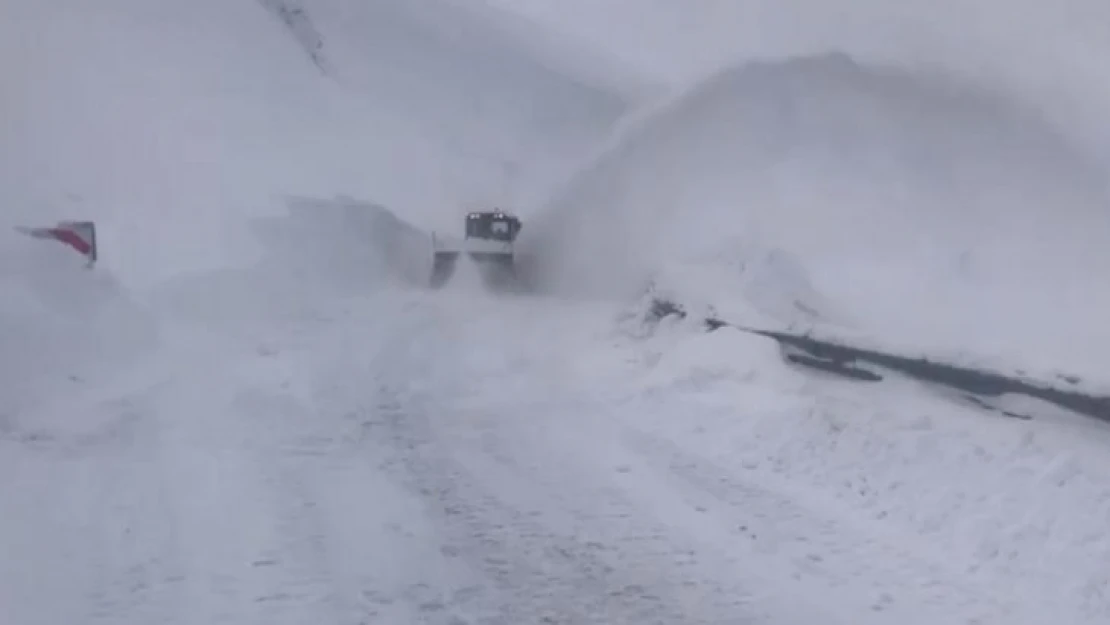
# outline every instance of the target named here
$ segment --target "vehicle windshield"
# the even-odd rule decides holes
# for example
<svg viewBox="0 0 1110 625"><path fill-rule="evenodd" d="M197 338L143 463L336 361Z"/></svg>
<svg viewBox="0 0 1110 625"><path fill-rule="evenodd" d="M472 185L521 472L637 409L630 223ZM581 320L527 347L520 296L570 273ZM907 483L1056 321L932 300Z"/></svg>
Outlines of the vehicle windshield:
<svg viewBox="0 0 1110 625"><path fill-rule="evenodd" d="M514 221L509 217L489 215L471 215L467 220L466 236L469 237L509 241L513 240L515 233Z"/></svg>

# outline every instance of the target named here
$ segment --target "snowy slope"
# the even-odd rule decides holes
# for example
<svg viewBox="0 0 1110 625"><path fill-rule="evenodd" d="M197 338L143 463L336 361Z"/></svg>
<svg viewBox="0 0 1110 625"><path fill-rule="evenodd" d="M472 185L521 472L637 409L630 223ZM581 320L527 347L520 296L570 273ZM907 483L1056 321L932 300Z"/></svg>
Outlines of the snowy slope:
<svg viewBox="0 0 1110 625"><path fill-rule="evenodd" d="M333 1L112 2L5 5L0 45L44 62L18 65L22 98L4 97L5 119L3 217L15 224L86 212L104 223L105 262L90 273L62 250L19 238L3 244L1 325L0 494L0 621L16 623L703 623L1100 623L1110 619L1107 433L1065 416L1022 423L969 407L935 390L902 380L875 387L848 386L785 367L772 342L728 331L705 334L691 322L645 321L644 282L769 322L881 326L810 262L818 252L844 266L854 259L835 246L790 248L787 228L779 241L733 227L731 206L706 204L685 223L665 200L684 197L687 175L728 200L729 146L698 138L756 134L773 144L775 126L720 125L720 112L739 104L774 121L762 94L841 97L840 117L803 116L794 141L865 158L882 137L874 128L857 139L832 132L861 100L898 115L906 93L935 83L822 58L736 69L647 115L608 144L596 146L630 99L645 96L639 74L612 76L607 52L582 72L591 50L473 4ZM519 198L529 211L526 232L550 291L605 298L488 297L463 281L438 294L410 288L426 274L425 227L451 228L467 202ZM979 143L944 129L935 98L919 111L940 137L992 155L1014 127L1009 117ZM1095 195L1082 173L1060 167L1035 198L1074 184L1077 205ZM1068 141L1034 125L1022 137L1054 157L1081 160ZM590 148L598 153L547 206L530 205ZM806 183L818 167L848 166L816 148L793 174ZM944 259L925 252L891 270L934 272ZM1000 109L956 108L967 126ZM1039 163L1018 153L1001 164L1019 170ZM909 228L907 215L893 212L885 226ZM1020 229L992 252L1017 250ZM716 297L730 279L740 282L736 296ZM658 254L641 254L652 236L663 240ZM691 149L675 156L663 149L672 140ZM866 188L849 176L844 190Z"/></svg>
<svg viewBox="0 0 1110 625"><path fill-rule="evenodd" d="M772 327L819 328L830 334L863 336L881 345L1035 371L1065 370L1097 378L1110 338L1102 319L1110 308L1110 293L1102 277L1110 262L1110 202L1104 169L1089 149L1027 103L944 74L863 63L843 54L742 63L709 77L634 119L549 202L535 226L523 236L544 288L602 296L635 292L651 279L669 281L695 304L733 310L737 322L768 323L749 314L753 305L772 317ZM744 285L779 281L785 271L794 276L782 286L799 292L752 294Z"/></svg>
<svg viewBox="0 0 1110 625"><path fill-rule="evenodd" d="M1110 308L1110 297L1100 277L1110 265L1110 214L1105 183L1110 165L1110 138L1104 118L1110 99L1098 60L1110 52L1110 16L1104 3L1082 0L1051 4L985 1L924 3L730 2L703 0L682 4L622 0L486 2L592 44L671 88L673 96L632 129L578 179L559 202L576 203L584 185L622 169L588 204L626 203L620 227L626 227L637 202L676 203L684 228L705 228L683 243L698 253L652 259L654 238L641 245L623 238L618 256L674 275L691 300L751 312L751 296L723 303L720 293L777 271L761 269L772 254L811 274L800 308L783 320L778 303L780 322L811 325L813 303L824 305L825 320L854 318L857 332L839 328L835 334L886 346L1046 376L1063 368L1107 389L1100 362L1110 340L1100 320ZM818 66L828 53L844 53L859 66L854 73L838 61ZM744 259L750 267L744 277L718 280ZM592 250L569 253L582 260L602 252Z"/></svg>
<svg viewBox="0 0 1110 625"><path fill-rule="evenodd" d="M150 284L175 273L245 262L252 254L244 218L282 211L281 196L346 194L402 209L424 226L455 227L466 202L526 202L560 162L576 156L624 107L622 96L551 71L483 23L405 3L326 0L300 3L323 41L320 54L331 70L323 73L306 53L301 40L262 3L203 1L182 3L117 0L96 5L66 0L53 3L5 3L1 23L6 75L0 190L6 220L82 214L99 220L105 246L104 263L130 284Z"/></svg>
<svg viewBox="0 0 1110 625"><path fill-rule="evenodd" d="M1004 89L1041 107L1056 120L1067 123L1081 140L1090 140L1108 158L1110 137L1103 121L1110 94L1103 78L1101 63L1109 48L1110 8L1098 0L1066 0L1050 3L1033 0L952 0L903 2L893 6L881 0L847 2L751 0L693 0L679 3L662 0L480 0L484 4L500 8L545 25L619 59L661 84L678 88L745 60L768 60L841 51L868 62L893 64L908 68L933 68L955 73L977 83Z"/></svg>
<svg viewBox="0 0 1110 625"><path fill-rule="evenodd" d="M111 374L118 357L145 343L131 336L158 322L136 302L145 298L194 311L234 300L241 306L289 292L277 279L308 254L288 231L280 246L259 231L258 218L285 219L298 197L320 198L329 207L337 194L349 194L348 206L393 204L415 225L456 228L469 202L525 200L623 110L624 92L599 86L606 74L595 72L590 85L547 68L497 29L454 12L445 15L394 3L329 1L305 2L292 26L275 17L280 7L299 8L296 2L155 2L116 0L95 5L64 0L50 3L6 3L0 10L0 37L6 88L0 98L0 224L6 298L1 305L9 355L3 365L11 383L0 413L61 382L60 392L72 390L68 378ZM11 232L11 226L48 224L59 218L96 219L101 257L91 285L61 249L46 249ZM333 211L314 221L288 217L287 230L313 223L335 234L350 230L372 238L357 219L344 225L344 215ZM271 280L245 278L242 270L260 265ZM381 276L353 271L351 280L373 282ZM462 31L444 32L444 20ZM361 244L347 236L347 251ZM231 265L239 272L215 277Z"/></svg>

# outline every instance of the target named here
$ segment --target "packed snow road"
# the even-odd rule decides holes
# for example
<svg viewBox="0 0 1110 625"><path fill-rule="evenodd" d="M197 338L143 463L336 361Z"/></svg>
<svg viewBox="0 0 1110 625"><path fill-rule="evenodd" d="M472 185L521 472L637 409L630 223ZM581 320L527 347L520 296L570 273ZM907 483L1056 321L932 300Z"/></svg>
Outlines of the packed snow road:
<svg viewBox="0 0 1110 625"><path fill-rule="evenodd" d="M729 380L704 356L681 375L671 357L637 350L612 330L614 310L604 306L441 294L394 293L262 323L177 328L174 353L110 388L6 425L0 487L6 509L0 530L4 586L0 587L0 621L20 624L91 623L398 623L608 623L1042 623L1073 598L1040 578L1000 577L987 560L924 539L886 516L836 500L837 489L810 488L805 473L837 458L808 437L806 424L834 417L812 413L808 399L788 391L796 377L780 367ZM792 456L789 443L746 456L757 443L775 444L770 419L796 429L805 454ZM741 409L770 416L740 441L728 424ZM1072 615L1106 608L1097 592L1098 557L1091 555L1088 600ZM767 351L760 340L733 338L735 348ZM892 493L880 493L878 504L898 517ZM915 419L919 445L928 445L928 426ZM653 363L657 378L643 377L643 357ZM727 391L746 387L740 409Z"/></svg>

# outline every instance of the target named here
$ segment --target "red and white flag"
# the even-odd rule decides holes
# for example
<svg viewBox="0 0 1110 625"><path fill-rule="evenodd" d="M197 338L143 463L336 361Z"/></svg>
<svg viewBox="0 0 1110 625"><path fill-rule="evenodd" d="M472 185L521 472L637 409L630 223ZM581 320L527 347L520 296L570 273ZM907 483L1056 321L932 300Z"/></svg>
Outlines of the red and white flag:
<svg viewBox="0 0 1110 625"><path fill-rule="evenodd" d="M16 227L16 230L34 238L55 240L64 243L85 257L90 267L97 261L97 249L95 225L93 222L63 221L52 227Z"/></svg>

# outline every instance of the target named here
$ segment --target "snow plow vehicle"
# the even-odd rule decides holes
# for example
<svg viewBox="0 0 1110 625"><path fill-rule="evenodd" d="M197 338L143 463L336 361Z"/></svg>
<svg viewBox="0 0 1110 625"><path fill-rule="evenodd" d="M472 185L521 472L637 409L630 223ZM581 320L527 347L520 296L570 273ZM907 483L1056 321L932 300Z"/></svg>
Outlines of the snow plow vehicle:
<svg viewBox="0 0 1110 625"><path fill-rule="evenodd" d="M520 219L509 213L500 210L469 212L465 218L464 239L443 238L432 233L433 255L433 265L431 279L431 288L440 288L452 279L461 256L465 256L464 261L474 262L485 286L495 289L506 289L515 282L514 253L514 242L522 226Z"/></svg>

